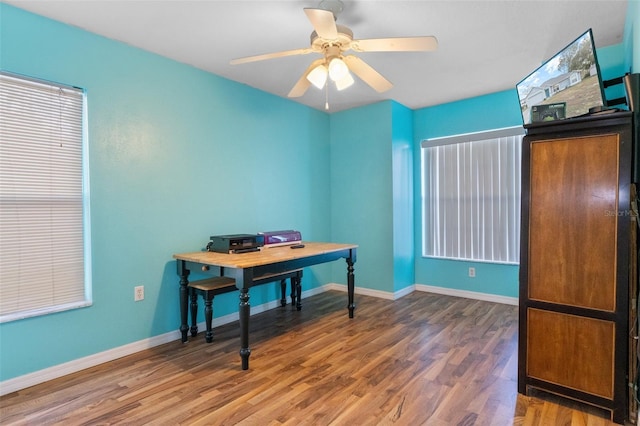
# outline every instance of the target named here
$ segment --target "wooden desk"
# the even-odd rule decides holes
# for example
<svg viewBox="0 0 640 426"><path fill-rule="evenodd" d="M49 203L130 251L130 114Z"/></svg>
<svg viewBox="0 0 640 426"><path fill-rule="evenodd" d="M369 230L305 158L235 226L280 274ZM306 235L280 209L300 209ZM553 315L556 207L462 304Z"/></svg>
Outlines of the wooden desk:
<svg viewBox="0 0 640 426"><path fill-rule="evenodd" d="M356 260L357 245L347 244L312 242L304 242L305 248L292 249L288 246L265 248L261 251L238 254L230 254L211 252L197 252L172 255L177 261L177 273L180 278L180 305L182 342L187 342L188 325L187 321L188 311L188 280L191 270L195 270L227 276L235 279L236 287L240 290L239 315L241 345L240 354L243 370L248 369L250 352L248 335L249 331L250 306L249 301L249 289L264 275L281 273L343 258L347 261L348 310L350 319L354 317L354 264Z"/></svg>

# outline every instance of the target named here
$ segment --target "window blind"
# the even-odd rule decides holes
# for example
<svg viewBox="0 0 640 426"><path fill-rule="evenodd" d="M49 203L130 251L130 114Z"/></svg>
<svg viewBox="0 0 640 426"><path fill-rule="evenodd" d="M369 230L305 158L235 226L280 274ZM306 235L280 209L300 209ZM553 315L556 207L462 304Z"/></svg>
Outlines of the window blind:
<svg viewBox="0 0 640 426"><path fill-rule="evenodd" d="M423 256L502 263L519 263L520 203L521 175L520 177L522 127L423 141L422 150Z"/></svg>
<svg viewBox="0 0 640 426"><path fill-rule="evenodd" d="M85 282L85 253L83 173L83 132L84 92L79 89L56 85L0 73L0 322L83 306L89 303Z"/></svg>

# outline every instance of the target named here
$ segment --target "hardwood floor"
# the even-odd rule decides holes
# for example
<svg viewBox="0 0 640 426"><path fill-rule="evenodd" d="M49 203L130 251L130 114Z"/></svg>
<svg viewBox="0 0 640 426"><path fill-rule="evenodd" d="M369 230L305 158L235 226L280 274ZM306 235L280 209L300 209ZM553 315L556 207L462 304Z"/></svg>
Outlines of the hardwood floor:
<svg viewBox="0 0 640 426"><path fill-rule="evenodd" d="M186 345L176 341L17 392L0 398L0 422L4 425L34 425L53 424L76 425L145 424L164 425L492 425L609 425L609 413L544 395L544 399L517 395L517 307L454 297L418 292L393 301L357 295L355 319L348 320L346 294L331 291L303 300L303 310L299 312L289 306L268 311L252 317L250 339L251 353L249 371L240 370L238 325L234 322L214 329L214 342L206 345L202 331Z"/></svg>

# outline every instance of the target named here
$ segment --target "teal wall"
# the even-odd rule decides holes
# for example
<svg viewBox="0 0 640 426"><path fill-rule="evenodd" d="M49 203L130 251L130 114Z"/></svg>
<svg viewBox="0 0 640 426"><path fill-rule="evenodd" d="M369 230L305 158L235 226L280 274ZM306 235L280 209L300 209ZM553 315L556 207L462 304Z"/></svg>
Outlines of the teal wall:
<svg viewBox="0 0 640 426"><path fill-rule="evenodd" d="M623 42L625 53L624 68L627 72L640 73L640 0L629 0L624 33Z"/></svg>
<svg viewBox="0 0 640 426"><path fill-rule="evenodd" d="M387 101L332 114L330 119L331 193L331 218L332 240L338 242L354 242L359 244L358 257L355 268L357 286L384 291L393 291L393 225L391 145L392 137L392 101ZM345 267L335 262L332 265L334 272L334 282L346 283Z"/></svg>
<svg viewBox="0 0 640 426"><path fill-rule="evenodd" d="M332 206L331 225L333 241L355 241L359 243L358 260L355 266L357 286L392 293L414 284L413 213L413 157L412 124L413 114L411 110L393 101L385 101L379 103L332 114L330 120L331 160L331 192ZM344 265L333 264L333 281L345 283Z"/></svg>
<svg viewBox="0 0 640 426"><path fill-rule="evenodd" d="M329 115L138 49L8 6L0 3L1 69L87 89L93 267L93 305L87 308L0 324L0 381L176 330L179 324L178 285L172 253L201 250L213 234L296 228L309 240L330 240L329 141ZM251 292L251 304L256 305L280 298L275 284L258 287ZM305 290L330 281L330 270L312 269L304 274ZM237 311L237 294L216 297L216 317ZM145 301L133 302L133 287L145 285Z"/></svg>
<svg viewBox="0 0 640 426"><path fill-rule="evenodd" d="M415 207L414 211L415 261L415 283L459 290L471 291L513 297L518 296L518 265L509 265L435 259L422 257L422 203L420 182L421 162L420 142L426 139L522 125L519 103L515 89L497 93L422 109L414 111L414 151ZM468 267L476 267L476 278L468 278Z"/></svg>
<svg viewBox="0 0 640 426"><path fill-rule="evenodd" d="M601 71L603 80L608 80L620 77L629 71L624 62L625 52L624 46L621 42L620 44L597 49L597 55L599 64L601 64ZM623 84L616 84L605 89L605 95L606 99L611 100L625 97L625 90ZM619 105L610 105L610 107L627 108L623 105L617 104Z"/></svg>
<svg viewBox="0 0 640 426"><path fill-rule="evenodd" d="M305 239L355 243L360 246L355 267L357 287L394 293L415 283L517 297L518 266L426 259L421 256L420 140L521 124L515 89L413 111L391 100L329 115L158 56L0 3L0 69L85 88L88 95L88 128L90 153L94 306L0 325L0 381L12 378L176 330L178 322L177 283L172 253L201 249L213 234L292 228L300 229ZM632 66L635 72L640 72L638 1L630 1L624 44L598 51L605 77ZM305 290L329 282L346 283L343 261L305 270ZM252 289L251 304L256 305L280 298L275 284ZM237 311L237 296L230 294L216 298L216 317ZM145 301L133 303L133 286L145 285ZM270 167L273 163L295 165L295 176L289 168ZM477 277L472 280L467 277L468 266L475 266Z"/></svg>
<svg viewBox="0 0 640 426"><path fill-rule="evenodd" d="M413 193L414 183L413 158L413 111L395 102L392 106L392 168L393 190L392 196L393 210L393 248L394 264L393 271L394 275L393 284L396 292L413 285L415 281L414 272L414 237L413 233L414 201Z"/></svg>

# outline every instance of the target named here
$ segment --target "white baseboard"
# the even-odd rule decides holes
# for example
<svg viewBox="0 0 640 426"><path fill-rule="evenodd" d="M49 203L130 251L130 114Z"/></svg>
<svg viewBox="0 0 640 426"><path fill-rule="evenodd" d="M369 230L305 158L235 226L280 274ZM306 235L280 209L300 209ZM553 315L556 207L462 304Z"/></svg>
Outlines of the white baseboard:
<svg viewBox="0 0 640 426"><path fill-rule="evenodd" d="M0 396L42 383L110 361L175 340L180 339L181 335L180 330L174 331L118 347L92 355L77 359L0 382Z"/></svg>
<svg viewBox="0 0 640 426"><path fill-rule="evenodd" d="M355 286L355 294L358 294L390 300L396 300L402 297L415 291L415 286L409 286L397 292L392 293L385 291L376 290L365 288ZM343 284L329 283L324 286L328 290L335 290L345 292L347 292L347 286Z"/></svg>
<svg viewBox="0 0 640 426"><path fill-rule="evenodd" d="M393 294L388 292L377 290L362 288L355 286L355 294L357 294L391 300L394 300ZM324 286L328 290L334 290L343 292L347 292L347 286L343 284L329 283Z"/></svg>
<svg viewBox="0 0 640 426"><path fill-rule="evenodd" d="M409 294L415 291L419 291L452 296L471 299L518 306L518 298L477 292L439 287L420 284L414 284L398 291L394 293L383 291L357 287L355 289L355 293L389 300L396 300ZM331 283L324 286L328 290L347 291L347 285Z"/></svg>
<svg viewBox="0 0 640 426"><path fill-rule="evenodd" d="M180 339L182 334L177 330L160 335L145 339L85 357L0 382L0 396L67 375L147 349ZM518 299L510 297L437 287L419 284L414 284L394 293L358 287L354 288L357 294L391 300L396 300L414 291L421 291L506 304L518 305ZM331 290L347 292L347 286L342 284L331 283L302 292L302 299ZM279 299L264 304L251 307L251 316L280 306ZM212 326L217 327L238 320L238 312L213 319ZM206 329L203 321L197 325L200 330Z"/></svg>
<svg viewBox="0 0 640 426"><path fill-rule="evenodd" d="M463 290L453 289L419 284L415 284L416 291L421 291L464 298L486 301L503 304L519 306L519 299L516 297L511 297Z"/></svg>

